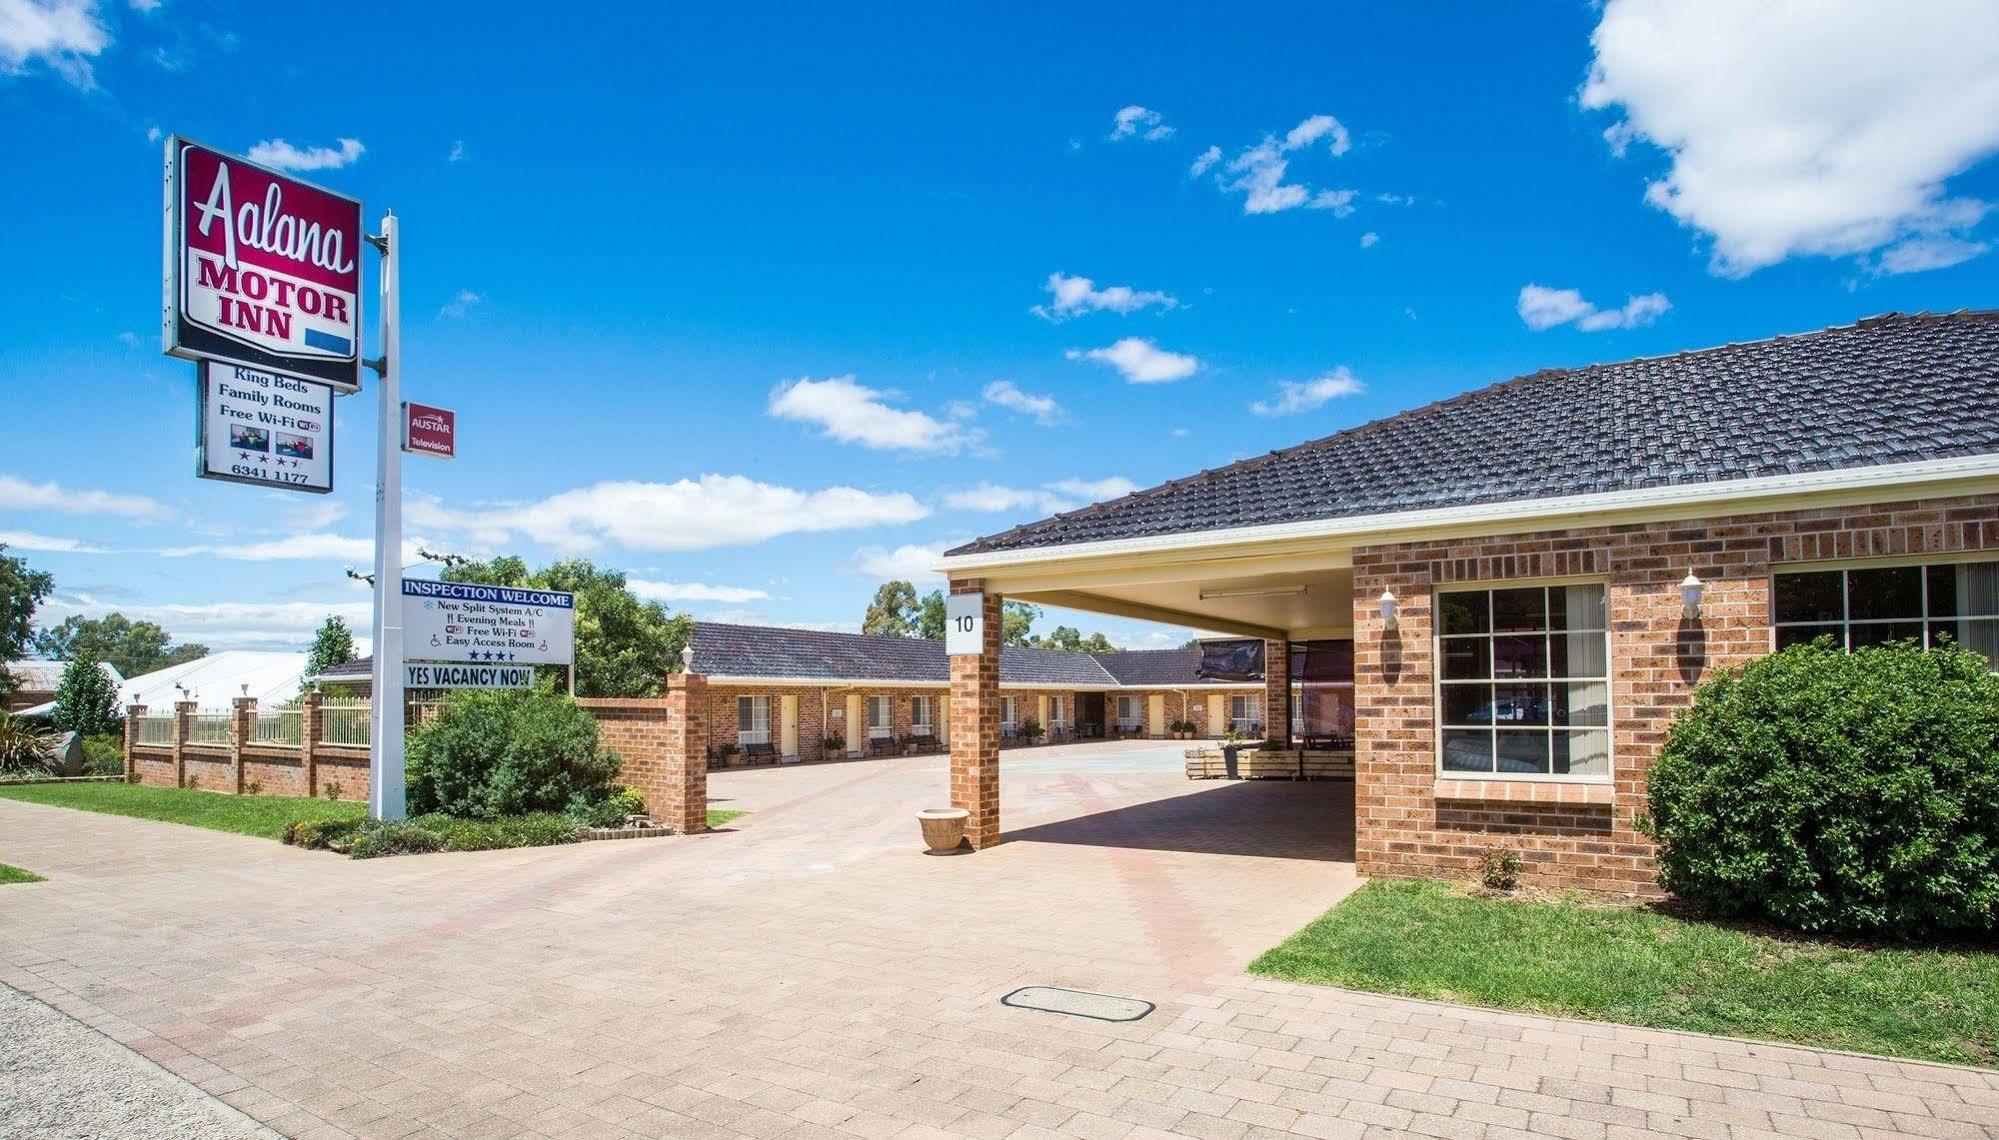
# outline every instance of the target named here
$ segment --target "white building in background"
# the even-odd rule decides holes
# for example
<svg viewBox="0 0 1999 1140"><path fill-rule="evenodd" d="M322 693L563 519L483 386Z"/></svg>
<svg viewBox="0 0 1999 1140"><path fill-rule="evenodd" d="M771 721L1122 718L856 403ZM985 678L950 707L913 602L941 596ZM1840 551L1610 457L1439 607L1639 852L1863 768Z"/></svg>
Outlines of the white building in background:
<svg viewBox="0 0 1999 1140"><path fill-rule="evenodd" d="M155 713L169 713L178 701L195 701L203 711L229 710L233 698L247 696L265 703L280 703L299 696L308 659L305 653L239 650L223 650L192 661L120 681L117 707L121 713L132 704L142 704ZM19 716L45 716L53 707L52 701L21 710Z"/></svg>

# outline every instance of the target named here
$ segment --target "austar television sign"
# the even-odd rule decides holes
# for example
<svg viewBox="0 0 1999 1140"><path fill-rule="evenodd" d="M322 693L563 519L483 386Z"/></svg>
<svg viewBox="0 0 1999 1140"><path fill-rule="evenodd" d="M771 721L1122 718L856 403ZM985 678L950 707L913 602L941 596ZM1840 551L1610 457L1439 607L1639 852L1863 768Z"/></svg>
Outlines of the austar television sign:
<svg viewBox="0 0 1999 1140"><path fill-rule="evenodd" d="M352 392L360 390L360 266L364 234L361 202L174 135L166 140L166 255L162 345L169 355L290 373Z"/></svg>

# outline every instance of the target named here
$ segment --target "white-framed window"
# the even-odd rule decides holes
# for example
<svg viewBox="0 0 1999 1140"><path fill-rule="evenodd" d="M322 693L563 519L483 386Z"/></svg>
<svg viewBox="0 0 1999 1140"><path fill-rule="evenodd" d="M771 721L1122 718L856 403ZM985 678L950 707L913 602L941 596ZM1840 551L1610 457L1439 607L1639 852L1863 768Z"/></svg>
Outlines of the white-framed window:
<svg viewBox="0 0 1999 1140"><path fill-rule="evenodd" d="M1056 695L1049 697L1048 704L1049 723L1047 727L1050 732L1063 732L1069 729L1069 697Z"/></svg>
<svg viewBox="0 0 1999 1140"><path fill-rule="evenodd" d="M934 736L935 714L935 698L926 694L911 697L911 733L918 736Z"/></svg>
<svg viewBox="0 0 1999 1140"><path fill-rule="evenodd" d="M1229 728L1245 733L1255 731L1261 723L1262 697L1256 694L1230 694L1229 699Z"/></svg>
<svg viewBox="0 0 1999 1140"><path fill-rule="evenodd" d="M1824 569L1784 569L1773 574L1772 610L1777 649L1827 636L1848 650L1906 638L1930 648L1947 641L1999 663L1999 561Z"/></svg>
<svg viewBox="0 0 1999 1140"><path fill-rule="evenodd" d="M1135 731L1144 727L1144 704L1140 696L1121 694L1116 697L1116 713L1117 727L1122 730Z"/></svg>
<svg viewBox="0 0 1999 1140"><path fill-rule="evenodd" d="M1016 731L1018 720L1018 704L1019 698L1015 696L1001 696L1001 731L1003 735L1011 735Z"/></svg>
<svg viewBox="0 0 1999 1140"><path fill-rule="evenodd" d="M891 721L891 700L888 696L883 695L866 697L867 712L866 716L868 736L870 740L881 740L889 738L892 734Z"/></svg>
<svg viewBox="0 0 1999 1140"><path fill-rule="evenodd" d="M765 746L771 742L771 698L767 696L743 696L738 698L738 747L743 748L753 745Z"/></svg>
<svg viewBox="0 0 1999 1140"><path fill-rule="evenodd" d="M1608 780L1611 774L1606 587L1600 582L1439 591L1437 595L1439 769L1445 776Z"/></svg>

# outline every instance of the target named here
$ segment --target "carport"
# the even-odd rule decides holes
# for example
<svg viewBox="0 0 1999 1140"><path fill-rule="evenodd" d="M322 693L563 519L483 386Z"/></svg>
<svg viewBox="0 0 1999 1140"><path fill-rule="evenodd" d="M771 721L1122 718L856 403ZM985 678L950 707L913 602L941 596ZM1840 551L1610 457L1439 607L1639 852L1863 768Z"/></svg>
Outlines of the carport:
<svg viewBox="0 0 1999 1140"><path fill-rule="evenodd" d="M1104 542L952 552L939 567L950 577L952 594L978 596L985 634L981 652L951 656L951 802L970 812L966 831L974 849L1000 842L997 671L1001 606L1013 600L1179 625L1263 641L1263 736L1289 748L1306 746L1351 756L1354 727L1354 606L1351 552L1313 539L1273 550L1267 541L1205 543L1211 535L1190 535L1177 542ZM1352 835L1352 798L1341 796L1339 819L1298 818L1299 826ZM1186 803L1155 819L1159 845L1170 849L1176 842L1171 833L1189 822ZM1252 793L1218 788L1204 799L1267 803L1282 792L1272 788ZM1143 812L1129 814L1123 823L1139 822Z"/></svg>

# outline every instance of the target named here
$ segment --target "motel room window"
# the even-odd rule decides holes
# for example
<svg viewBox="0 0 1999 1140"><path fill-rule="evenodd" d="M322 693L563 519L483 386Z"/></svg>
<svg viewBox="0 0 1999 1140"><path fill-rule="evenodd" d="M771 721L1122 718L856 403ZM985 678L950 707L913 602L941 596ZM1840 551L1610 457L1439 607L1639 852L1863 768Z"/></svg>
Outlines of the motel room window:
<svg viewBox="0 0 1999 1140"><path fill-rule="evenodd" d="M869 739L873 741L883 740L891 737L891 723L890 698L886 696L869 696L867 700L867 727Z"/></svg>
<svg viewBox="0 0 1999 1140"><path fill-rule="evenodd" d="M767 696L743 696L738 698L738 748L746 748L752 745L765 746L770 743L770 722L771 698Z"/></svg>
<svg viewBox="0 0 1999 1140"><path fill-rule="evenodd" d="M1048 702L1049 723L1046 727L1050 733L1065 732L1069 729L1068 698L1061 696L1050 696Z"/></svg>
<svg viewBox="0 0 1999 1140"><path fill-rule="evenodd" d="M934 714L935 698L928 696L913 696L911 700L911 732L918 736L934 736Z"/></svg>
<svg viewBox="0 0 1999 1140"><path fill-rule="evenodd" d="M1143 704L1140 697L1132 695L1118 695L1116 699L1117 717L1117 727L1122 730L1134 731L1143 727L1144 719Z"/></svg>
<svg viewBox="0 0 1999 1140"><path fill-rule="evenodd" d="M1440 767L1444 775L1607 780L1610 774L1608 642L1606 587L1599 583L1438 592Z"/></svg>
<svg viewBox="0 0 1999 1140"><path fill-rule="evenodd" d="M1261 695L1236 694L1229 697L1229 727L1239 732L1250 733L1259 731L1261 726L1261 710L1262 699Z"/></svg>
<svg viewBox="0 0 1999 1140"><path fill-rule="evenodd" d="M1947 641L1999 663L1999 561L1777 572L1773 582L1773 618L1778 649L1828 636L1846 650L1907 639L1932 648Z"/></svg>
<svg viewBox="0 0 1999 1140"><path fill-rule="evenodd" d="M1015 733L1018 722L1018 696L1001 696L1001 731L1003 735L1011 736Z"/></svg>

